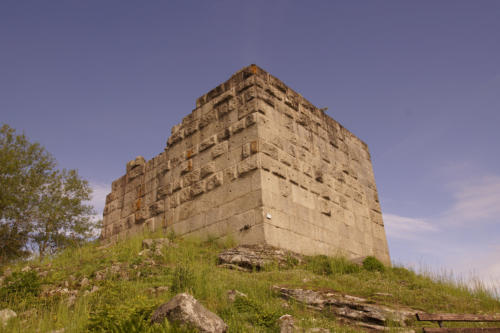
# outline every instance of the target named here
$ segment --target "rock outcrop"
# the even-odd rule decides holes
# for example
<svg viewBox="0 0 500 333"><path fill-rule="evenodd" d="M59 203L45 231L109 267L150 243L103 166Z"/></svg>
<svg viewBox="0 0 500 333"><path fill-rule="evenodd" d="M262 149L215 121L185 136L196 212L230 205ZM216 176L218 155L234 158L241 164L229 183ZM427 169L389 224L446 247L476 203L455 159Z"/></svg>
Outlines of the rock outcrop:
<svg viewBox="0 0 500 333"><path fill-rule="evenodd" d="M407 326L407 322L415 317L415 315L418 311L406 308L393 309L386 306L369 303L366 299L330 291L316 291L307 289L295 288L297 289L275 286L272 288L286 299L291 299L297 302L302 303L311 308L322 311L330 311L334 314L348 323L369 329L382 331L386 330L389 323L396 323L397 326L402 327ZM407 333L412 330L406 330Z"/></svg>
<svg viewBox="0 0 500 333"><path fill-rule="evenodd" d="M142 247L143 251L139 252L139 256L149 256L152 254L159 256L161 256L164 254L162 252L164 248L172 245L172 244L169 239L165 238L160 238L156 239L144 239L142 242Z"/></svg>
<svg viewBox="0 0 500 333"><path fill-rule="evenodd" d="M296 264L302 261L302 256L297 254L270 246L268 245L258 244L256 245L243 245L221 252L218 257L218 264L222 267L248 271L263 269L266 265L270 265L274 263L280 266L284 266Z"/></svg>

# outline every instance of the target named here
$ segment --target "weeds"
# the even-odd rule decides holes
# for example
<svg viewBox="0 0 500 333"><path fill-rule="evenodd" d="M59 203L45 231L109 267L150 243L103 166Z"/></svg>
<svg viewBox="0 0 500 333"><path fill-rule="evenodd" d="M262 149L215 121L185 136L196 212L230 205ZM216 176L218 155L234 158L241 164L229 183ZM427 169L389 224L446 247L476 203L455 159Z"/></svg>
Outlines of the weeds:
<svg viewBox="0 0 500 333"><path fill-rule="evenodd" d="M286 285L290 287L303 287L305 283L312 288L332 289L343 293L372 299L376 302L406 306L430 312L485 313L500 312L500 303L483 284L478 283L475 290L465 284L458 283L447 275L417 274L413 270L402 267L382 267L373 259L366 260L361 267L342 257L315 256L305 258L300 264L293 257L287 258L285 270L276 265L258 272L248 273L223 269L216 266L217 255L221 249L233 246L235 241L231 238L213 239L204 242L197 240L179 238L173 234L166 235L177 245L163 250L163 257L146 258L138 256L143 238L166 237L160 234L133 237L105 248L93 243L80 247L68 249L53 257L27 264L47 273L46 277L40 278L37 273L19 271L26 264L3 268L15 272L9 277L4 279L0 292L0 308L10 308L18 313L18 317L14 319L4 328L0 324L0 332L44 332L64 328L66 332L169 332L193 332L188 328L166 322L161 325L150 325L149 319L155 308L171 299L176 293L188 291L208 309L218 314L229 325L229 332L271 332L278 331L277 320L281 314L288 313L297 318L299 324L304 328L324 327L334 331L355 332L339 325L333 316L317 312L289 301L286 308L282 299L271 291L273 285ZM62 286L69 282L69 289L78 290L76 304L69 309L66 296L48 297L41 290L50 290ZM108 276L103 280L97 280L95 272L104 271L113 264L119 266L129 277L125 278L118 274ZM237 298L233 304L227 298L228 289L236 289L247 294L248 298ZM170 290L160 293L148 294L148 290L159 286L168 286ZM86 287L80 287L79 283L84 277L90 281ZM97 292L85 294L95 286L100 288ZM389 295L381 299L379 293Z"/></svg>
<svg viewBox="0 0 500 333"><path fill-rule="evenodd" d="M195 277L194 272L188 265L184 264L179 264L181 265L177 266L173 272L173 276L172 280L171 289L174 292L180 292L189 291L193 288L195 281Z"/></svg>
<svg viewBox="0 0 500 333"><path fill-rule="evenodd" d="M36 297L40 294L41 290L41 286L40 279L36 272L29 271L27 272L15 272L9 277L4 281L4 286L0 290L0 300L5 302L10 298L15 296L21 298Z"/></svg>
<svg viewBox="0 0 500 333"><path fill-rule="evenodd" d="M278 318L282 315L281 311L278 309L269 309L253 300L249 299L245 297L237 297L234 303L234 307L240 315L246 316L246 321L253 326L259 326L266 329L278 329L277 322Z"/></svg>
<svg viewBox="0 0 500 333"><path fill-rule="evenodd" d="M343 257L328 257L324 255L318 255L309 258L306 264L306 268L316 274L330 276L335 274L339 275L356 273L360 271L360 267L357 265L349 261Z"/></svg>

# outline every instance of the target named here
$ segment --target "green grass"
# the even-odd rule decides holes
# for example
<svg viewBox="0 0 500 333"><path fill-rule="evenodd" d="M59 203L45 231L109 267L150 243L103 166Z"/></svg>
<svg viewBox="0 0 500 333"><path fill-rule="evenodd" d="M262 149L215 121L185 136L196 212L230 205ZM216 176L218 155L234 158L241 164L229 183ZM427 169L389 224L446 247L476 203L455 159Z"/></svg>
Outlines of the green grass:
<svg viewBox="0 0 500 333"><path fill-rule="evenodd" d="M259 272L247 273L217 268L217 255L222 249L235 245L231 240L202 242L190 239L175 239L176 246L163 249L164 256L150 259L138 256L144 236L137 236L105 248L99 247L99 243L91 243L82 247L68 249L51 258L12 265L9 269L15 272L8 287L6 281L0 289L0 309L10 308L19 315L4 328L0 327L0 332L44 332L64 328L66 332L104 331L119 332L190 332L189 328L175 326L167 322L162 325L149 326L149 318L156 307L172 298L176 293L187 291L222 318L229 325L229 332L279 332L276 321L282 314L291 314L299 325L304 328L317 327L330 328L332 332L355 332L359 330L343 326L332 315L311 310L300 304L285 301L272 291L272 285L284 285L292 287L325 288L361 297L394 307L405 306L429 312L486 313L500 313L500 303L494 294L479 284L474 288L445 276L420 275L403 267L381 267L372 258L360 267L343 258L334 258L323 256L308 257L301 265L291 260L286 269L274 264ZM70 308L67 304L68 296L47 296L47 290L67 286L71 290L79 290L75 303ZM227 291L231 289L236 289L248 295L248 298L238 298L233 304L227 299ZM29 264L33 271L50 271L44 278L30 272L20 273L21 268ZM148 289L159 286L169 286L168 292L148 295ZM96 277L108 268L109 273L106 279L97 281ZM86 276L91 284L80 288L79 283ZM94 286L99 286L99 291L85 295ZM113 272L109 268L120 265L120 272ZM146 237L162 237L161 233ZM390 295L376 295L383 292Z"/></svg>

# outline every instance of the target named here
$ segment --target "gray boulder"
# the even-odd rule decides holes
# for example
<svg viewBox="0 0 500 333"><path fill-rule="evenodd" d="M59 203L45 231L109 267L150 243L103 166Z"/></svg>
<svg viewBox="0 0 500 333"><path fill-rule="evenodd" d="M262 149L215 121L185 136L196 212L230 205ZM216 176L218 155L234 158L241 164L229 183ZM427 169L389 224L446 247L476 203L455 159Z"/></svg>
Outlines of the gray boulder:
<svg viewBox="0 0 500 333"><path fill-rule="evenodd" d="M154 312L150 323L162 323L166 317L170 322L176 322L196 328L199 332L210 333L223 333L227 331L227 326L222 319L212 312L208 310L192 296L186 293L182 293L175 296L168 302L163 304L158 308Z"/></svg>

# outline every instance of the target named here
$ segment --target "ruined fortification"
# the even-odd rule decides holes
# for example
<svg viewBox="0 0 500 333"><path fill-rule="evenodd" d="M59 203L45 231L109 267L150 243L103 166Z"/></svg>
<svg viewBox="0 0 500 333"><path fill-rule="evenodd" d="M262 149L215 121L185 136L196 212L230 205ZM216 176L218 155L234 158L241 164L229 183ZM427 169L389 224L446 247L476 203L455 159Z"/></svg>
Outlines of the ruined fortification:
<svg viewBox="0 0 500 333"><path fill-rule="evenodd" d="M369 153L367 145L327 115L277 79L254 64L237 72L227 81L196 100L196 109L173 128L164 151L149 161L141 157L127 163L126 174L112 183L112 192L107 196L103 222L102 239L113 240L135 233L145 228L174 230L175 234L218 237L230 235L241 244L264 243L304 254L344 254L351 258L373 255L388 265L390 261L384 227Z"/></svg>

